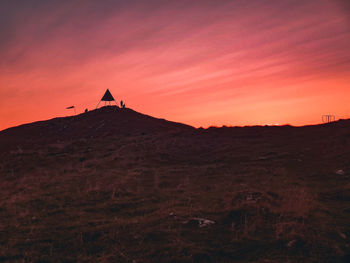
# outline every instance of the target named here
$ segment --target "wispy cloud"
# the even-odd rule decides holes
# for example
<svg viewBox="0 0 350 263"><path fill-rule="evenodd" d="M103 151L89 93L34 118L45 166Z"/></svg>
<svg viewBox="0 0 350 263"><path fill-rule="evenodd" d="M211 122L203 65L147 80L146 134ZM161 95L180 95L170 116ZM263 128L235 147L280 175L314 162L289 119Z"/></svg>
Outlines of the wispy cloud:
<svg viewBox="0 0 350 263"><path fill-rule="evenodd" d="M0 128L19 123L58 114L69 98L82 105L90 105L107 86L137 109L149 113L198 125L252 123L245 119L233 119L226 117L258 105L265 105L268 117L274 119L274 113L267 105L276 105L275 100L284 101L286 106L279 103L279 113L275 115L279 122L304 123L315 122L317 118L305 117L290 119L293 100L298 107L294 116L304 116L303 111L321 112L323 105L315 86L325 82L329 87L328 92L322 91L323 97L337 90L350 95L344 80L350 80L350 35L349 6L347 1L219 1L157 1L153 0L117 1L46 1L42 0L10 1L0 2L0 57L0 95L7 97L8 101L0 106L0 120L8 111L19 112L16 120L4 119L0 124ZM327 110L343 115L347 110L346 105L338 105L338 97L330 96L333 101ZM44 113L33 110L39 100L52 109ZM295 101L294 94L304 88L304 99ZM319 100L310 110L308 101ZM57 93L54 103L46 101ZM23 103L12 105L15 100ZM196 116L195 120L187 117ZM215 103L215 107L207 108Z"/></svg>

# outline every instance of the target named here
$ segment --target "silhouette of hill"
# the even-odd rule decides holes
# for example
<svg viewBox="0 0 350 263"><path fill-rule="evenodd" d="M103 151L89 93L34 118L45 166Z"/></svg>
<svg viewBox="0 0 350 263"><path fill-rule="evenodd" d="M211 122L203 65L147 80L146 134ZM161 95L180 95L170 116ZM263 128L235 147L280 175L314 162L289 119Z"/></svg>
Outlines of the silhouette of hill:
<svg viewBox="0 0 350 263"><path fill-rule="evenodd" d="M123 109L113 106L106 106L95 110L75 116L55 118L47 121L40 121L7 129L1 132L0 137L0 144L6 148L21 146L32 146L32 144L54 143L56 141L68 140L91 139L96 137L116 135L131 135L155 133L174 132L194 129L193 127L179 123L177 123L151 117L127 108Z"/></svg>
<svg viewBox="0 0 350 263"><path fill-rule="evenodd" d="M300 127L285 126L277 127L230 127L198 129L182 124L154 118L131 110L112 107L103 108L73 117L58 118L14 127L0 132L0 261L7 262L253 262L346 262L349 258L350 144L350 119L328 124Z"/></svg>

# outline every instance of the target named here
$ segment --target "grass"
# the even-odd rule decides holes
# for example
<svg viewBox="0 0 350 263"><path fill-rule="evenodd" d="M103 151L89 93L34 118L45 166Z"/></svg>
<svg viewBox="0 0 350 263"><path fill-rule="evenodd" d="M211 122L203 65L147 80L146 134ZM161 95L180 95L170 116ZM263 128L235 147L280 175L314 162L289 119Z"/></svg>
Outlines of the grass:
<svg viewBox="0 0 350 263"><path fill-rule="evenodd" d="M178 133L173 137L168 133L144 136L111 134L108 138L93 138L85 142L71 140L48 144L37 144L34 148L22 147L11 152L2 152L0 165L0 262L346 262L349 256L350 227L349 222L349 182L350 164L347 159L349 140L344 139L346 132L343 128L332 140L332 144L316 139L315 132L301 128L287 132L263 127L257 130L212 129ZM205 227L187 223L197 217L212 220L216 223ZM336 169L344 169L344 175L335 174ZM320 126L318 133L325 132Z"/></svg>

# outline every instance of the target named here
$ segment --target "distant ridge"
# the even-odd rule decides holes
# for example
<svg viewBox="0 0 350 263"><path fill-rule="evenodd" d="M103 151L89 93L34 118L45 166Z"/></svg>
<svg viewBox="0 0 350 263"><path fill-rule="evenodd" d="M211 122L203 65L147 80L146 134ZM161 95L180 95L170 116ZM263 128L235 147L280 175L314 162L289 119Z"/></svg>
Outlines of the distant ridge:
<svg viewBox="0 0 350 263"><path fill-rule="evenodd" d="M298 136L310 138L317 136L326 138L331 138L337 134L342 132L350 127L350 120L341 120L331 123L298 127L288 125L280 126L257 126L235 127L210 127L206 129L200 128L197 129L189 125L179 123L157 118L137 112L131 109L127 108L122 109L115 106L105 106L94 110L74 116L53 118L53 119L25 124L10 128L0 131L0 153L15 149L28 148L32 149L44 145L48 145L65 141L73 142L74 141L88 141L94 139L101 139L106 140L120 136L141 136L150 135L155 136L158 134L169 136L176 133L194 133L199 134L204 133L218 138L222 136L236 138L258 138L262 136L277 136L283 140L290 136Z"/></svg>

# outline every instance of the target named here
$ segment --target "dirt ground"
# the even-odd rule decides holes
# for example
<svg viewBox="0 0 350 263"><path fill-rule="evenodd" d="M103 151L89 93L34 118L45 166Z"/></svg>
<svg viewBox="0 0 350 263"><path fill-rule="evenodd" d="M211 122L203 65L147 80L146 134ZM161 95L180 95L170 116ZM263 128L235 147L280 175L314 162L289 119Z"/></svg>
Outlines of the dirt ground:
<svg viewBox="0 0 350 263"><path fill-rule="evenodd" d="M230 262L350 262L350 119L323 125L299 127L229 127L200 129L143 115L128 109L105 107L75 117L59 118L12 128L0 132L0 262Z"/></svg>

